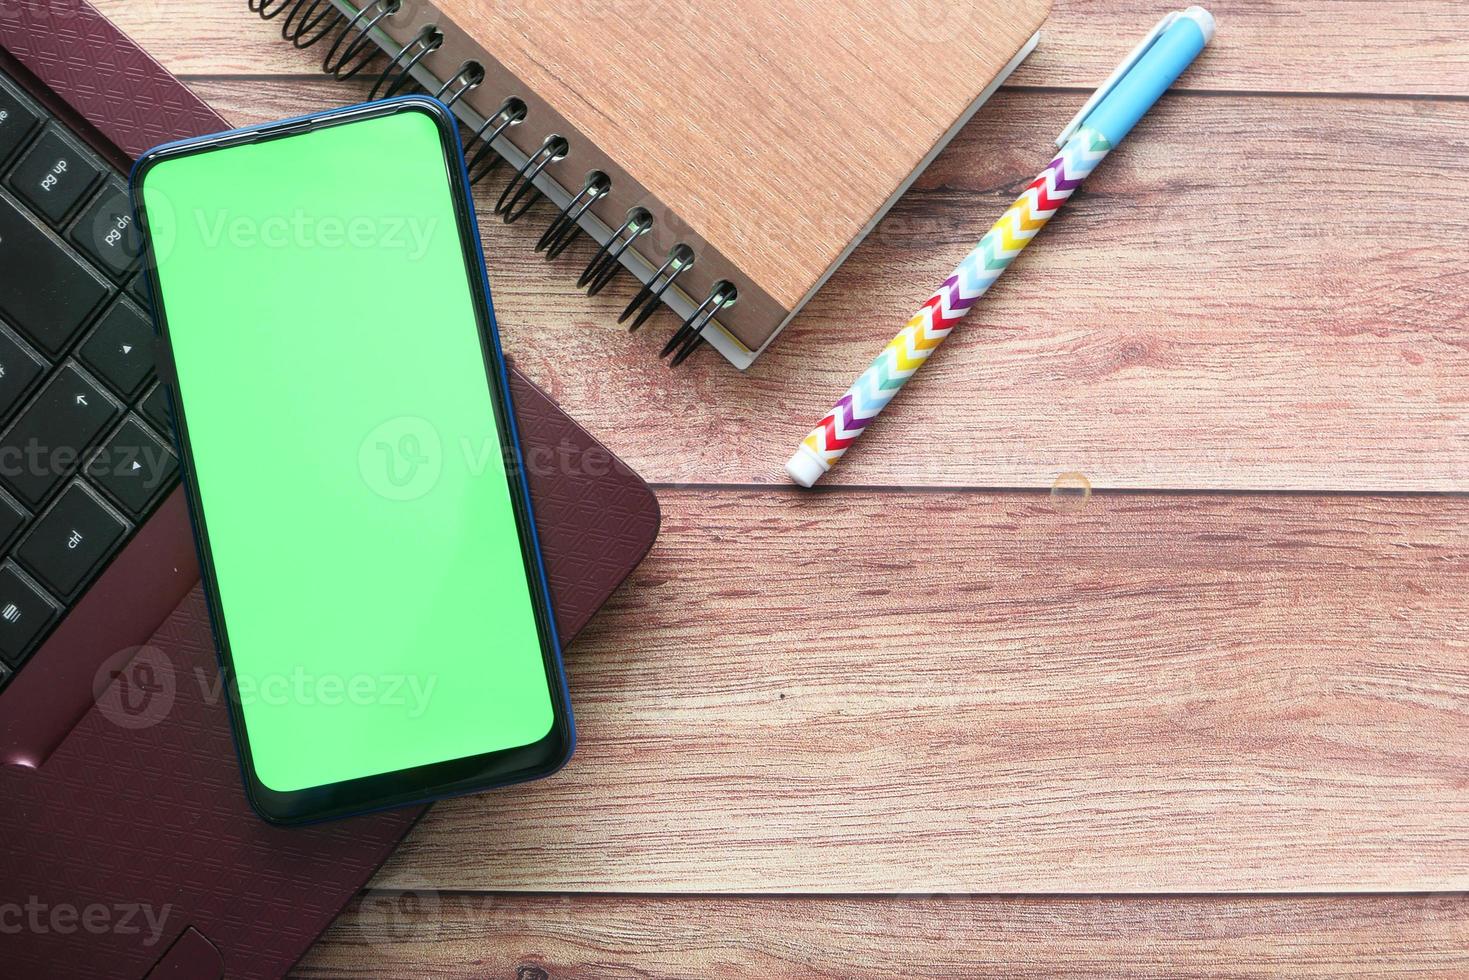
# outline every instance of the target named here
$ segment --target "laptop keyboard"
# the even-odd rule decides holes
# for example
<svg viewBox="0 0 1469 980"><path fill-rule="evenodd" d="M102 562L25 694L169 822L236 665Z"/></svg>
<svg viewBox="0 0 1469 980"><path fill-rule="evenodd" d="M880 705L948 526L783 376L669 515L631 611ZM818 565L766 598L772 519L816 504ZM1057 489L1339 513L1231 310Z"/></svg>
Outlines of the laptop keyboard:
<svg viewBox="0 0 1469 980"><path fill-rule="evenodd" d="M155 337L147 307L126 185L122 177L8 78L0 74L0 689L6 685L178 480L178 464L171 442L166 397L155 378Z"/></svg>

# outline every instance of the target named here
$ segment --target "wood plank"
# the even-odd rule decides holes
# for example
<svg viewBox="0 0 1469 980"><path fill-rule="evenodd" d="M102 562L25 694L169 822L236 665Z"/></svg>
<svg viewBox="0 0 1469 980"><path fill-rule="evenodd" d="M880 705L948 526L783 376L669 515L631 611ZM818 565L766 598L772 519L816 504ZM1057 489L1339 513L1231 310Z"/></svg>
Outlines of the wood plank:
<svg viewBox="0 0 1469 980"><path fill-rule="evenodd" d="M808 977L884 980L894 977L1357 977L1461 977L1469 972L1469 903L1464 896L1390 896L1295 899L1262 898L1028 899L974 897L774 899L688 897L453 895L369 892L349 909L296 970L299 977L416 977L428 970L442 978L516 977L520 980L717 977L726 980Z"/></svg>
<svg viewBox="0 0 1469 980"><path fill-rule="evenodd" d="M1219 32L1185 83L1192 89L1223 91L1469 95L1469 6L1455 0L1432 0L1426 3L1396 0L1363 4L1348 0L1318 0L1283 5L1272 0L1212 0L1204 5L1215 15ZM1013 77L1017 84L1094 88L1118 62L1127 46L1171 6L1140 0L1055 0L1036 53Z"/></svg>
<svg viewBox="0 0 1469 980"><path fill-rule="evenodd" d="M567 655L581 742L571 766L550 780L437 805L383 871L384 886L511 890L960 893L1428 890L1469 889L1469 499L1097 494L1079 508L1039 493L820 493L664 491L664 532L650 557Z"/></svg>
<svg viewBox="0 0 1469 980"><path fill-rule="evenodd" d="M1083 471L1096 487L1460 491L1469 489L1469 332L1469 270L1462 245L1469 237L1469 104L1175 96L1144 122L1140 138L1116 152L933 361L828 481L873 485L1048 487L1062 472ZM614 321L633 289L627 281L588 301L572 284L591 248L575 247L550 268L530 250L548 216L544 208L510 229L484 213L482 225L506 350L570 412L653 482L781 483L781 466L802 436L1035 171L1070 102L1036 93L1005 93L958 139L751 373L741 376L710 352L671 374L655 357L672 327L666 314L631 338ZM359 95L359 88L300 82L199 82L200 92L240 123L295 113ZM1413 158L1415 179L1405 184L1401 162Z"/></svg>
<svg viewBox="0 0 1469 980"><path fill-rule="evenodd" d="M526 89L530 110L518 143L533 148L558 129L542 117L549 112L569 124L573 156L588 142L607 155L563 175L563 183L578 187L588 166L604 167L613 185L602 216L621 218L631 206L659 201L728 263L704 282L729 274L754 306L753 287L774 301L772 312L731 331L757 348L820 280L970 106L999 76L1044 21L1051 0L927 0L936 16L915 20L864 2L789 3L778 0L704 0L682 17L674 5L641 9L554 0L434 0L448 41L430 70L448 76L468 59L489 55L492 89L478 104L485 115L495 112L507 91ZM400 44L408 44L435 15L428 10L390 29ZM730 199L756 221L732 220Z"/></svg>
<svg viewBox="0 0 1469 980"><path fill-rule="evenodd" d="M1188 82L1190 87L1214 90L1469 95L1469 7L1457 0L1386 0L1369 4L1338 0L1283 6L1270 0L1217 0L1209 5L1219 21L1219 34ZM247 12L243 0L148 0L98 0L96 4L177 74L296 73L312 70L321 53L299 52L280 41L279 20L266 24ZM1014 79L1024 85L1095 87L1111 70L1132 43L1155 22L1162 7L1146 0L1055 0L1039 48ZM914 22L934 25L935 38L967 26L953 21L953 11L930 0L908 0L906 16Z"/></svg>

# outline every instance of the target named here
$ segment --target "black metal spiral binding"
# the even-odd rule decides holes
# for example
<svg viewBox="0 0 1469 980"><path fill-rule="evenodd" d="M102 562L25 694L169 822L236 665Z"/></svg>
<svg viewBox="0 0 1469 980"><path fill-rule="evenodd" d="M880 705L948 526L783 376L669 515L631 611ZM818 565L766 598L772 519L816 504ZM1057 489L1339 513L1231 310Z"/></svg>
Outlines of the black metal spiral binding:
<svg viewBox="0 0 1469 980"><path fill-rule="evenodd" d="M401 7L401 0L374 0L360 8L336 38L323 60L322 71L344 81L354 77L368 64L378 51L371 38L371 32L384 19L396 13Z"/></svg>
<svg viewBox="0 0 1469 980"><path fill-rule="evenodd" d="M471 60L465 62L456 73L446 81L432 95L451 108L469 92L478 87L485 80L485 68L476 61ZM446 94L457 85L457 90L451 95Z"/></svg>
<svg viewBox="0 0 1469 980"><path fill-rule="evenodd" d="M299 0L286 15L282 28L282 36L296 47L303 50L315 46L348 18L334 7L329 0Z"/></svg>
<svg viewBox="0 0 1469 980"><path fill-rule="evenodd" d="M546 138L541 147L529 156L504 189L493 210L507 224L511 224L523 216L539 197L539 192L534 185L534 181L550 163L565 157L569 150L569 142L560 134L552 134Z"/></svg>
<svg viewBox="0 0 1469 980"><path fill-rule="evenodd" d="M613 279L621 268L620 259L640 236L652 230L653 216L647 208L635 207L630 209L624 222L600 248L590 261L578 279L577 288L586 288L588 296L595 296Z"/></svg>
<svg viewBox="0 0 1469 980"><path fill-rule="evenodd" d="M635 332L660 308L662 297L684 271L693 266L696 257L692 248L681 241L671 249L664 263L650 279L644 284L619 317L618 324L624 323L641 305L641 310L628 328L630 332Z"/></svg>
<svg viewBox="0 0 1469 980"><path fill-rule="evenodd" d="M705 342L703 331L720 311L732 305L738 299L738 292L735 286L726 280L721 280L714 285L705 301L686 319L661 352L660 357L666 357L677 349L670 363L670 367L677 367Z"/></svg>
<svg viewBox="0 0 1469 980"><path fill-rule="evenodd" d="M466 163L471 185L477 184L496 170L503 161L492 144L508 129L524 120L528 112L526 104L518 98L512 97L506 99L499 109L487 119L473 135L473 139L478 140L480 145Z"/></svg>
<svg viewBox="0 0 1469 980"><path fill-rule="evenodd" d="M257 14L264 20L270 20L281 14L292 0L248 0L248 8Z"/></svg>
<svg viewBox="0 0 1469 980"><path fill-rule="evenodd" d="M402 46L379 75L368 97L368 101L375 101L381 98L391 98L412 80L411 72L425 57L444 44L444 35L433 25L425 25L413 40Z"/></svg>
<svg viewBox="0 0 1469 980"><path fill-rule="evenodd" d="M536 252L544 252L548 262L558 257L575 239L581 231L580 220L595 203L611 191L611 179L604 173L595 169L586 176L583 188L561 209L541 237L535 247Z"/></svg>
<svg viewBox="0 0 1469 980"><path fill-rule="evenodd" d="M380 22L401 10L403 0L371 0L350 17L328 0L247 0L247 7L264 20L283 18L281 35L298 49L308 49L336 34L322 64L323 71L345 81L363 71L377 53L371 35ZM653 215L644 207L631 208L625 221L598 250L579 277L576 285L594 296L616 278L624 256L637 239L652 230ZM555 133L516 171L493 208L508 225L523 216L541 195L534 182L549 165L569 154L569 141ZM511 96L465 140L470 184L479 184L504 162L494 144L508 129L526 120L528 110L525 101ZM561 255L581 231L581 222L595 202L610 193L611 179L599 171L591 171L584 186L555 217L535 247L550 261ZM641 287L619 318L619 323L632 319L628 331L637 331L660 307L667 292L695 261L693 248L677 242L653 277ZM376 79L368 100L392 97L412 81L412 71L446 41L434 25L426 25L411 42L400 47ZM704 342L703 332L717 314L735 302L739 294L732 284L722 279L694 312L678 329L660 356L674 355L670 366L679 365ZM433 94L451 107L484 82L485 70L478 62L468 61ZM471 154L468 144L478 141Z"/></svg>

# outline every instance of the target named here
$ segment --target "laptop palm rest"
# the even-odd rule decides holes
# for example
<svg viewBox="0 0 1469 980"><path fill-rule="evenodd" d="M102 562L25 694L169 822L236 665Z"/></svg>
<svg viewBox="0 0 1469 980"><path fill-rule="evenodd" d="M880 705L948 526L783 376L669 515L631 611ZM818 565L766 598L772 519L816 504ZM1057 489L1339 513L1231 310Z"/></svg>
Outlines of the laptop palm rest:
<svg viewBox="0 0 1469 980"><path fill-rule="evenodd" d="M176 940L164 957L147 975L146 980L218 980L225 976L225 962L217 947L191 926Z"/></svg>
<svg viewBox="0 0 1469 980"><path fill-rule="evenodd" d="M0 960L26 977L143 977L188 927L222 952L229 977L281 976L376 870L426 808L401 809L301 828L272 827L252 813L245 798L203 592L194 586L156 631L107 672L96 703L34 771L0 768L0 900L36 908L48 924L56 914L67 928L43 927L0 936ZM528 474L560 632L569 642L652 546L660 523L657 503L648 487L521 376L512 372L512 392L526 450ZM77 924L89 916L104 927L83 932Z"/></svg>

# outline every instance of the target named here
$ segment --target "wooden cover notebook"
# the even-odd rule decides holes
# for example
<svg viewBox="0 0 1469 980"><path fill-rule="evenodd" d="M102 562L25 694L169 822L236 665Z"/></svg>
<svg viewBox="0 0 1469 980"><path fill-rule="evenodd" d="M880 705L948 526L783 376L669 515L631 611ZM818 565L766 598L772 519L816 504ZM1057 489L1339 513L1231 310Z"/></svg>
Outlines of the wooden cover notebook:
<svg viewBox="0 0 1469 980"><path fill-rule="evenodd" d="M422 0L249 0L259 13L281 16L287 38L329 49L323 67L340 76L360 70L373 41L395 57L379 75L378 97L401 87L410 76L446 101L511 167L511 191L499 196L500 211L517 218L524 203L522 174L556 206L544 243L562 243L579 228L604 246L582 274L582 284L599 289L622 264L647 285L637 298L649 312L661 299L740 368L750 364L1032 47L1051 0Z"/></svg>

